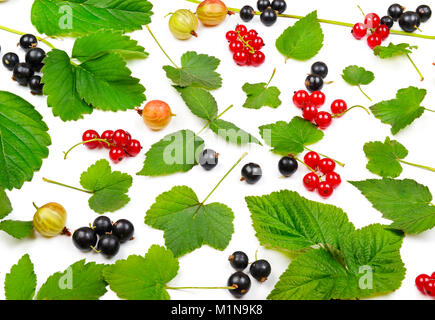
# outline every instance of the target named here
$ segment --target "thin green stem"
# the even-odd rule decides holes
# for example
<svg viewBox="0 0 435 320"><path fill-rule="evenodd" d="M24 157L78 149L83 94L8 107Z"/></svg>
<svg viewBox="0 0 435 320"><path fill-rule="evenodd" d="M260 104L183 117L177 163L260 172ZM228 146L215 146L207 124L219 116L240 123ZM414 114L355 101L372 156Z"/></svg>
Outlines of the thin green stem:
<svg viewBox="0 0 435 320"><path fill-rule="evenodd" d="M180 69L170 57L163 48L160 44L159 42L147 24L146 27L150 34L157 44L162 51L169 60L173 65L175 68Z"/></svg>
<svg viewBox="0 0 435 320"><path fill-rule="evenodd" d="M228 111L232 108L233 108L234 105L231 105L228 107L215 118L218 119L222 116Z"/></svg>
<svg viewBox="0 0 435 320"><path fill-rule="evenodd" d="M305 166L311 171L316 174L318 173L314 170L314 169L309 166L303 161L298 158L299 157L294 157L295 161L296 160Z"/></svg>
<svg viewBox="0 0 435 320"><path fill-rule="evenodd" d="M236 287L232 286L214 287L175 287L165 286L165 289L172 290L177 290L194 289L204 289L209 290L220 289L233 290L237 289Z"/></svg>
<svg viewBox="0 0 435 320"><path fill-rule="evenodd" d="M32 202L33 205L36 210L39 210L39 207L34 203L36 202Z"/></svg>
<svg viewBox="0 0 435 320"><path fill-rule="evenodd" d="M304 147L305 149L305 150L318 153L319 155L323 157L332 159L334 162L342 167L346 166L345 165L345 164L337 160L335 160L335 159L323 154L310 149L308 147Z"/></svg>
<svg viewBox="0 0 435 320"><path fill-rule="evenodd" d="M364 17L366 16L366 15L360 5L357 5L358 8L361 12Z"/></svg>
<svg viewBox="0 0 435 320"><path fill-rule="evenodd" d="M108 145L108 146L112 146L112 144L106 140L98 138L94 138L96 139L92 139L80 142L71 147L67 152L64 152L64 160L65 160L70 152L75 148L80 145L96 141L102 142Z"/></svg>
<svg viewBox="0 0 435 320"><path fill-rule="evenodd" d="M235 105L231 105L228 107L215 118L218 119L234 106ZM211 122L210 119L201 130L197 133L195 134L197 135L201 134L204 130L208 128Z"/></svg>
<svg viewBox="0 0 435 320"><path fill-rule="evenodd" d="M86 193L93 194L93 192L88 190L86 190L71 186L58 182L44 178L43 177L43 181L53 184L68 188L79 191Z"/></svg>
<svg viewBox="0 0 435 320"><path fill-rule="evenodd" d="M435 110L424 108L424 110L431 112L435 112Z"/></svg>
<svg viewBox="0 0 435 320"><path fill-rule="evenodd" d="M346 113L355 108L359 108L364 109L370 116L370 113L368 109L360 105L355 105L341 113L336 114L332 115L333 118L337 118L342 116Z"/></svg>
<svg viewBox="0 0 435 320"><path fill-rule="evenodd" d="M207 122L201 130L200 128L200 132L199 130L195 135L198 136L206 129L207 129L211 122L212 121L207 121Z"/></svg>
<svg viewBox="0 0 435 320"><path fill-rule="evenodd" d="M420 168L434 172L435 172L435 168L434 168L427 166L411 163L400 159L399 159L397 159L399 162L412 166Z"/></svg>
<svg viewBox="0 0 435 320"><path fill-rule="evenodd" d="M0 25L0 29L8 32L20 35L25 35L26 33L16 30L3 26ZM57 48L48 41L44 38L37 36L36 35L37 40L44 43L52 49L56 49Z"/></svg>
<svg viewBox="0 0 435 320"><path fill-rule="evenodd" d="M276 73L276 68L274 68L273 72L265 88L268 88Z"/></svg>
<svg viewBox="0 0 435 320"><path fill-rule="evenodd" d="M424 79L423 75L422 74L412 59L408 53L406 55L411 63L413 65L420 77L420 80L423 81Z"/></svg>
<svg viewBox="0 0 435 320"><path fill-rule="evenodd" d="M360 85L358 85L358 87L362 94L368 99L370 100L368 101L372 101L372 100L362 89Z"/></svg>

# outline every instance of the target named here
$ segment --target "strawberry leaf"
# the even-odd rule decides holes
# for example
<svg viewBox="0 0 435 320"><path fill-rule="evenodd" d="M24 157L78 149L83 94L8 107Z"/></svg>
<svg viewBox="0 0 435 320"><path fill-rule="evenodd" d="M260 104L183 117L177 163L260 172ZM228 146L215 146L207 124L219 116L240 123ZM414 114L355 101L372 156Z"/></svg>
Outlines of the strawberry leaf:
<svg viewBox="0 0 435 320"><path fill-rule="evenodd" d="M28 254L24 254L18 263L12 266L10 273L6 274L5 283L5 295L7 300L32 300L34 296L37 282L36 275L34 271L34 266Z"/></svg>
<svg viewBox="0 0 435 320"><path fill-rule="evenodd" d="M234 124L230 122L220 119L216 119L211 121L209 127L214 132L219 136L225 139L227 142L239 145L242 145L250 143L255 143L261 145L261 142L256 138L247 132L241 129Z"/></svg>
<svg viewBox="0 0 435 320"><path fill-rule="evenodd" d="M8 197L7 196L6 192L2 189L0 189L0 219L2 219L4 218L12 212L12 206Z"/></svg>
<svg viewBox="0 0 435 320"><path fill-rule="evenodd" d="M397 45L391 43L387 46L377 46L373 49L373 53L377 56L378 56L382 59L390 58L395 56L406 55L412 53L412 50L419 48L416 46L410 46L409 44L405 43L401 43Z"/></svg>
<svg viewBox="0 0 435 320"><path fill-rule="evenodd" d="M280 94L280 90L276 87L268 87L267 83L259 83L253 84L245 83L242 89L247 94L247 98L243 106L243 107L248 108L255 109L259 109L264 106L267 106L272 108L276 108L280 106L282 102L279 98Z"/></svg>
<svg viewBox="0 0 435 320"><path fill-rule="evenodd" d="M33 230L33 222L31 221L22 221L8 220L4 220L0 222L0 230L5 232L11 236L15 238L20 240L29 236Z"/></svg>

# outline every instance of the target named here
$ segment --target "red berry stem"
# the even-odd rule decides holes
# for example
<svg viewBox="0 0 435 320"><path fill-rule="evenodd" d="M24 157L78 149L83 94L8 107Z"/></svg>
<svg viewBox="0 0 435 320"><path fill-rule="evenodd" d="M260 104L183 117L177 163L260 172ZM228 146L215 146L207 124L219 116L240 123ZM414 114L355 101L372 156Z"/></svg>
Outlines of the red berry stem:
<svg viewBox="0 0 435 320"><path fill-rule="evenodd" d="M238 40L242 42L244 46L248 47L250 49L250 53L253 54L255 53L255 49L249 44L249 41L244 40L239 30L236 30L236 32L238 36Z"/></svg>
<svg viewBox="0 0 435 320"><path fill-rule="evenodd" d="M57 185L71 189L87 193L92 194L93 194L93 192L88 190L83 189L71 186L58 182L44 178L43 179L42 177L43 181L53 184Z"/></svg>
<svg viewBox="0 0 435 320"><path fill-rule="evenodd" d="M364 109L370 116L370 111L366 108L364 106L358 105L354 105L356 106L353 106L341 113L335 114L332 115L333 118L341 117L342 116L349 111L355 108L360 108Z"/></svg>
<svg viewBox="0 0 435 320"><path fill-rule="evenodd" d="M346 166L345 165L345 164L328 156L318 152L310 149L306 147L305 148L304 146L305 150L312 152L315 152L319 154L321 156L325 158L328 158L332 160L336 163L342 167Z"/></svg>
<svg viewBox="0 0 435 320"><path fill-rule="evenodd" d="M296 160L305 166L311 171L316 174L317 174L316 170L315 170L309 166L303 161L299 159L299 158L292 155L289 156L291 156Z"/></svg>
<svg viewBox="0 0 435 320"><path fill-rule="evenodd" d="M109 146L115 146L106 140L98 138L94 138L96 139L92 139L80 142L71 147L67 152L64 152L64 159L65 161L67 157L70 152L74 149L79 146L87 143L96 141L104 143L108 145Z"/></svg>

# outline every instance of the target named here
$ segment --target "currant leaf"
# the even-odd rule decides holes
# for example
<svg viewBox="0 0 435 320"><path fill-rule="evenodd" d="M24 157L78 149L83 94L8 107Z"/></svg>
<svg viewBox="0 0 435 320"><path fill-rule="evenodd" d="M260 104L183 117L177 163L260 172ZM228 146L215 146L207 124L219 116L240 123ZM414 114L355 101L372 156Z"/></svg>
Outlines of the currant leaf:
<svg viewBox="0 0 435 320"><path fill-rule="evenodd" d="M17 264L13 265L10 271L5 278L5 295L7 300L32 300L35 294L36 285L37 280L36 275L34 271L34 266L28 254L24 254L20 259Z"/></svg>
<svg viewBox="0 0 435 320"><path fill-rule="evenodd" d="M412 50L417 49L419 48L416 46L412 46L406 43L401 43L396 45L392 43L391 43L387 46L377 46L373 49L373 53L377 56L378 56L382 59L390 58L395 56L406 55L412 53Z"/></svg>
<svg viewBox="0 0 435 320"><path fill-rule="evenodd" d="M33 230L33 222L31 221L24 221L8 220L4 220L0 222L0 230L5 232L11 236L15 238L20 240L29 236Z"/></svg>
<svg viewBox="0 0 435 320"><path fill-rule="evenodd" d="M225 139L227 142L239 145L244 145L250 143L255 143L261 145L261 142L256 138L247 132L241 129L234 124L230 122L220 119L215 119L209 123L209 128L219 136Z"/></svg>
<svg viewBox="0 0 435 320"><path fill-rule="evenodd" d="M346 67L343 71L342 78L350 85L354 86L367 85L371 83L375 78L373 72L367 70L362 67L359 67L355 65L353 65Z"/></svg>
<svg viewBox="0 0 435 320"><path fill-rule="evenodd" d="M2 219L4 218L12 212L12 206L8 197L7 196L6 192L2 189L0 189L0 219Z"/></svg>
<svg viewBox="0 0 435 320"><path fill-rule="evenodd" d="M203 119L208 120L213 120L217 117L218 107L215 99L210 92L202 88L194 87L175 87L180 93L182 98L188 107L194 115Z"/></svg>
<svg viewBox="0 0 435 320"><path fill-rule="evenodd" d="M272 108L276 108L280 106L282 102L279 98L280 94L281 94L280 90L276 87L268 87L267 83L259 83L253 84L245 83L242 89L247 94L247 98L242 107L254 109L259 109L264 106L267 106Z"/></svg>

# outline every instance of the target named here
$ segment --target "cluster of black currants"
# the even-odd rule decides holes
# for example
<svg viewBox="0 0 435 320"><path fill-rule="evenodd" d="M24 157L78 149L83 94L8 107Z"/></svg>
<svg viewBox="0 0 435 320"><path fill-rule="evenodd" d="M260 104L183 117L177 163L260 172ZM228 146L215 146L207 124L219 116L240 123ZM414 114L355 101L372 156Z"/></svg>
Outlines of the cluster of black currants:
<svg viewBox="0 0 435 320"><path fill-rule="evenodd" d="M415 12L411 11L405 11L405 7L404 7L396 3L391 5L388 9L388 15L381 18L381 23L386 25L389 29L394 25L394 21L398 21L401 28L406 32L413 32L418 29L421 23L429 20L432 14L431 8L427 5L422 5L418 6Z"/></svg>
<svg viewBox="0 0 435 320"><path fill-rule="evenodd" d="M231 275L228 280L227 285L234 288L229 290L233 296L239 298L246 294L249 290L251 286L251 282L250 278L247 274L243 272L247 267L249 263L249 258L244 252L240 251L235 251L228 259L231 265L237 272ZM271 272L271 266L269 262L263 259L255 261L251 265L249 271L252 277L253 277L260 282L265 282L270 274Z"/></svg>
<svg viewBox="0 0 435 320"><path fill-rule="evenodd" d="M21 62L17 54L12 52L5 53L2 59L3 64L8 70L13 71L13 80L18 82L21 86L29 86L33 94L42 94L43 90L43 83L41 83L41 76L34 74L40 72L43 66L43 61L46 55L45 51L42 49L37 47L38 41L34 35L26 34L20 37L19 46L26 51L25 62Z"/></svg>
<svg viewBox="0 0 435 320"><path fill-rule="evenodd" d="M316 62L312 65L311 70L311 72L307 77L305 81L305 85L308 91L312 92L315 91L320 91L323 87L324 83L324 79L325 79L328 73L328 69L327 65L323 62Z"/></svg>
<svg viewBox="0 0 435 320"><path fill-rule="evenodd" d="M73 234L72 239L74 244L79 250L87 252L92 250L103 254L107 257L111 257L117 254L120 248L120 244L133 239L134 227L132 223L124 218L114 223L106 216L100 216L94 220L93 225L89 227L83 227L76 230Z"/></svg>
<svg viewBox="0 0 435 320"><path fill-rule="evenodd" d="M257 0L257 8L260 13L261 11L260 18L261 22L266 26L270 26L274 24L277 20L278 14L284 13L287 8L287 3L283 0L274 0L271 2L268 0ZM256 13L254 9L251 6L247 5L240 10L240 16L243 21L248 22L252 20Z"/></svg>

